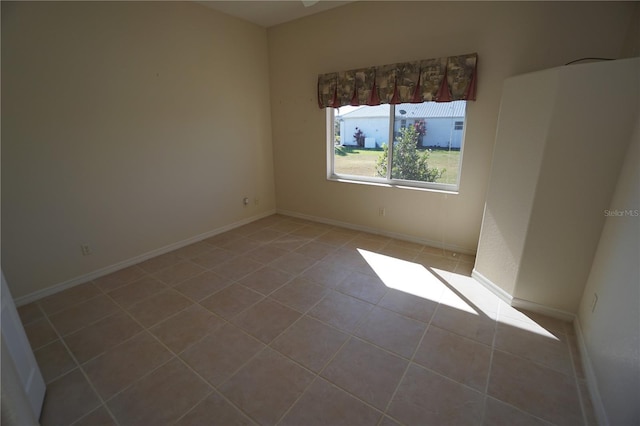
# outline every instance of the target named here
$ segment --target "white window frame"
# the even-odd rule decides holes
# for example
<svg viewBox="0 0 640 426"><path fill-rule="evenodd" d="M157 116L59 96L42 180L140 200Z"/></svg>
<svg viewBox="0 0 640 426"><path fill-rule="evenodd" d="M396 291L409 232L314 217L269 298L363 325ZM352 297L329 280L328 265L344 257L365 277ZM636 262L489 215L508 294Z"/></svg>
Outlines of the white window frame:
<svg viewBox="0 0 640 426"><path fill-rule="evenodd" d="M461 177L466 130L467 126L463 124L463 132L460 145L460 154L458 164L458 178L455 184L416 181L397 179L391 179L393 155L393 150L390 145L388 160L387 174L386 178L343 174L335 173L334 168L335 164L334 160L335 140L334 129L335 119L334 108L326 108L326 121L327 125L326 129L327 161L327 179L332 181L375 185L408 189L414 189L453 193L457 194L459 190ZM389 141L395 141L394 134L395 109L396 105L390 104L389 127ZM465 108L465 115L463 123L467 122L467 108Z"/></svg>

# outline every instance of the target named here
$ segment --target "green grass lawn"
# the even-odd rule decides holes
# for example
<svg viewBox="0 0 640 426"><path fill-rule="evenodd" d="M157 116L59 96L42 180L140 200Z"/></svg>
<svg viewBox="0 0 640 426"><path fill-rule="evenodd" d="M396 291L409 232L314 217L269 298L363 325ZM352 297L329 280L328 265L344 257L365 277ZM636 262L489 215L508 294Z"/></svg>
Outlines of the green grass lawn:
<svg viewBox="0 0 640 426"><path fill-rule="evenodd" d="M383 152L382 148L371 149L357 148L359 147L336 146L335 151L335 172L339 174L345 174L371 177L376 176L375 167L377 159ZM433 149L430 154L428 161L428 168L446 169L445 174L436 182L443 183L455 184L457 180L460 151L453 151L439 150Z"/></svg>

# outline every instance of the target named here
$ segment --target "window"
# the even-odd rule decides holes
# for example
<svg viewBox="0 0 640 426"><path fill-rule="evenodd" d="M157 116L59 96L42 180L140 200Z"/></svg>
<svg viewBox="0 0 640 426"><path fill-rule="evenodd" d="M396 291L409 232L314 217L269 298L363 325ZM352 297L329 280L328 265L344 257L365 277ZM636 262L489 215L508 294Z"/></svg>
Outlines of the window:
<svg viewBox="0 0 640 426"><path fill-rule="evenodd" d="M458 190L463 144L463 132L466 110L466 101L445 102L406 103L394 105L386 104L372 106L327 108L328 129L332 129L332 134L328 134L328 178L334 180L344 180L438 189L454 191Z"/></svg>

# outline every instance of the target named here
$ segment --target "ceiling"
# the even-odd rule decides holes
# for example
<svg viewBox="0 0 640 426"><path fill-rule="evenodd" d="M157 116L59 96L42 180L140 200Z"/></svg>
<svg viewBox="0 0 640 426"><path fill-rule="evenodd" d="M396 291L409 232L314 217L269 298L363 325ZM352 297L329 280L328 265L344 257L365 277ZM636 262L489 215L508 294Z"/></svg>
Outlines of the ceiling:
<svg viewBox="0 0 640 426"><path fill-rule="evenodd" d="M322 0L318 1L308 0L240 0L230 1L211 0L207 1L196 1L205 6L235 17L246 20L266 28L324 11L351 3L354 0L346 1Z"/></svg>

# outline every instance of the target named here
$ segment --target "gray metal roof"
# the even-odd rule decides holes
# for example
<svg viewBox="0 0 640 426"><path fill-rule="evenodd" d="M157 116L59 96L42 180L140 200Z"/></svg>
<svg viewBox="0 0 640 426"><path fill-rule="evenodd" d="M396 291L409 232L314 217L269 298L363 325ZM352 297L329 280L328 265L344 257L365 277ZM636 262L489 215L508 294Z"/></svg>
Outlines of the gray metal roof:
<svg viewBox="0 0 640 426"><path fill-rule="evenodd" d="M451 118L464 117L466 101L455 101L453 102L428 102L417 104L400 104L395 106L395 112L396 118L405 118L409 119L422 118ZM338 116L345 119L358 118L371 118L388 117L389 113L389 106L388 104L373 106L363 106L353 111ZM405 115L400 112L405 110Z"/></svg>

